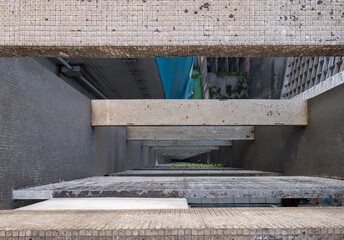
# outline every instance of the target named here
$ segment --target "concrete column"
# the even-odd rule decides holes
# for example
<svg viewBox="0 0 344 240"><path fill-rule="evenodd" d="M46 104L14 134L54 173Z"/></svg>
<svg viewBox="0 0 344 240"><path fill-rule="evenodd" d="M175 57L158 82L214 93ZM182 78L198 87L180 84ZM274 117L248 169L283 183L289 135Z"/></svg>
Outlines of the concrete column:
<svg viewBox="0 0 344 240"><path fill-rule="evenodd" d="M126 127L93 127L93 171L92 176L99 176L122 171L125 169L126 155Z"/></svg>
<svg viewBox="0 0 344 240"><path fill-rule="evenodd" d="M127 141L127 170L136 169L140 169L141 167L141 141Z"/></svg>
<svg viewBox="0 0 344 240"><path fill-rule="evenodd" d="M222 146L224 147L220 147L220 163L221 163L228 167L232 167L233 165L233 164L232 147L226 146Z"/></svg>
<svg viewBox="0 0 344 240"><path fill-rule="evenodd" d="M218 150L214 150L216 151L212 151L211 154L211 163L216 164L221 162L221 157L220 159L221 155L220 157L220 151Z"/></svg>
<svg viewBox="0 0 344 240"><path fill-rule="evenodd" d="M150 162L150 150L148 146L142 146L141 149L141 168L146 168L151 166L149 166Z"/></svg>
<svg viewBox="0 0 344 240"><path fill-rule="evenodd" d="M114 133L115 135L115 167L114 171L117 172L125 171L127 167L127 150L126 131L126 127L115 127L115 129L116 129Z"/></svg>
<svg viewBox="0 0 344 240"><path fill-rule="evenodd" d="M156 162L155 157L155 152L151 146L149 149L149 156L150 154L149 159L149 163L148 167L154 167Z"/></svg>
<svg viewBox="0 0 344 240"><path fill-rule="evenodd" d="M209 153L206 153L206 164L210 164L211 162L211 156L212 156L211 152L207 152Z"/></svg>

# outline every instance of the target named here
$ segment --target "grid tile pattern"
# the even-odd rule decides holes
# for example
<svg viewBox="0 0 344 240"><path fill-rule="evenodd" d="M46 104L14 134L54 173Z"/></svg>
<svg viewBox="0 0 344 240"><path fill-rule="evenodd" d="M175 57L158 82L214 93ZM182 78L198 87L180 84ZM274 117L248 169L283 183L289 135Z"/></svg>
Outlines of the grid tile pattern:
<svg viewBox="0 0 344 240"><path fill-rule="evenodd" d="M343 239L344 233L344 208L233 208L229 209L205 209L161 210L131 210L107 211L2 211L0 215L0 240L11 240L68 239L75 240L84 239L88 240L125 239L129 240L145 239L156 240L160 239L169 240L174 240L178 239L189 240L217 239L222 240L229 239L233 240L258 239Z"/></svg>
<svg viewBox="0 0 344 240"><path fill-rule="evenodd" d="M311 48L300 48L300 46L311 46L328 52L332 50L334 54L338 54L338 50L344 51L344 30L343 26L344 16L344 5L342 1L324 0L320 1L260 0L173 0L151 0L129 1L115 0L111 1L99 0L7 0L1 0L0 5L0 43L2 55L11 55L9 48L5 49L4 46L30 47L36 50L40 47L46 48L39 53L34 52L30 55L49 55L50 50L45 47L55 47L63 52L57 52L60 56L85 55L85 47L94 47L94 52L87 55L104 53L110 56L116 56L123 55L123 50L128 55L151 55L156 53L149 53L152 47L161 47L157 55L186 55L202 50L207 55L224 54L219 51L210 53L209 49L225 49L225 53L231 50L225 48L230 46L245 55L243 46L250 46L250 54L261 55L264 50L271 55L276 51L280 52L276 55L297 50L306 53L312 53ZM30 54L25 47L12 54ZM269 50L263 46L280 46ZM178 51L177 47L184 47L184 51ZM71 52L62 51L68 46ZM254 49L253 46L260 46L260 49Z"/></svg>
<svg viewBox="0 0 344 240"><path fill-rule="evenodd" d="M344 71L344 57L297 57L293 58L288 58L288 60L283 88L281 98L288 99L294 97L307 90L330 78L340 72Z"/></svg>

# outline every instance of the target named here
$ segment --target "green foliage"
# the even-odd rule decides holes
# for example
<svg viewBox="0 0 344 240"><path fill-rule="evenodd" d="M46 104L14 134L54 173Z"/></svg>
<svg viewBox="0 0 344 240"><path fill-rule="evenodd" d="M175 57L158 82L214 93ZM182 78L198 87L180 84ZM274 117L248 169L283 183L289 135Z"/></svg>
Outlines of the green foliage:
<svg viewBox="0 0 344 240"><path fill-rule="evenodd" d="M247 79L248 77L247 73L245 72L215 72L216 76L219 78L226 76L239 76L243 77Z"/></svg>
<svg viewBox="0 0 344 240"><path fill-rule="evenodd" d="M213 97L221 96L221 88L219 87L213 86L209 88L209 92L210 98L215 98Z"/></svg>
<svg viewBox="0 0 344 240"><path fill-rule="evenodd" d="M168 168L222 168L226 166L223 164L212 164L214 163L208 164L203 164L199 163L187 164L179 165L174 163L169 165L168 164ZM199 160L198 162L200 162Z"/></svg>
<svg viewBox="0 0 344 240"><path fill-rule="evenodd" d="M221 88L216 86L213 86L209 88L209 92L211 100L212 99L247 99L248 97L248 78L247 73L243 72L219 72L215 74L217 75L217 77L231 76L235 76L238 77L237 84L234 86L230 85L226 85L226 89L225 90L226 94L224 95L221 94Z"/></svg>

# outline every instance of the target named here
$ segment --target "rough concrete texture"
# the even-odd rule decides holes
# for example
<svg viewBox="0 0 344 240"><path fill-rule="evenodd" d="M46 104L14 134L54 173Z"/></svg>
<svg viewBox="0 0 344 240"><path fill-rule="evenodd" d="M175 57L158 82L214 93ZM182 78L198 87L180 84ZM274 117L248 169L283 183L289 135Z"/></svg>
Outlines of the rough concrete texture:
<svg viewBox="0 0 344 240"><path fill-rule="evenodd" d="M127 129L127 140L137 140L170 141L183 141L216 140L254 140L254 127L243 127L223 126L219 127L207 126L191 126L157 127L132 127L128 126Z"/></svg>
<svg viewBox="0 0 344 240"><path fill-rule="evenodd" d="M48 1L43 1L38 4L34 1L19 3L15 0L10 0L2 4L0 10L1 19L0 24L0 56L14 56L111 57L174 56L264 56L301 55L305 56L318 55L328 56L333 55L344 55L343 2L330 0L314 1L267 0L263 1L250 0L238 1L223 0L225 1L210 0L206 2L189 0L177 2L168 0L130 1L80 1L76 0Z"/></svg>
<svg viewBox="0 0 344 240"><path fill-rule="evenodd" d="M222 140L224 141L204 140L195 140L191 141L142 141L142 145L146 146L157 147L163 147L174 146L178 147L185 146L183 147L192 146L230 146L232 145L232 141L228 141Z"/></svg>
<svg viewBox="0 0 344 240"><path fill-rule="evenodd" d="M150 167L151 167L155 166L153 165L150 166L150 148L147 146L141 146L141 168Z"/></svg>
<svg viewBox="0 0 344 240"><path fill-rule="evenodd" d="M92 112L92 126L171 126L253 126L260 125L264 126L277 125L294 125L303 126L307 125L307 103L303 100L271 100L261 99L257 100L253 99L227 100L170 100L91 100Z"/></svg>
<svg viewBox="0 0 344 240"><path fill-rule="evenodd" d="M308 101L308 115L309 122L307 128L287 127L256 127L256 140L253 142L233 142L234 166L257 170L283 172L288 175L330 176L344 178L344 110L344 104L343 100L344 92L344 86L339 86Z"/></svg>
<svg viewBox="0 0 344 240"><path fill-rule="evenodd" d="M278 173L268 172L248 170L201 170L203 169L195 170L161 170L158 169L154 170L129 170L122 172L110 174L113 176L142 176L140 177L147 176L276 176L281 175Z"/></svg>
<svg viewBox="0 0 344 240"><path fill-rule="evenodd" d="M286 65L286 58L250 58L249 71L248 77L249 79L249 98L254 99L267 99L271 98L275 99L279 99L279 96L277 92L277 88L279 92L279 90L283 84L285 67Z"/></svg>
<svg viewBox="0 0 344 240"><path fill-rule="evenodd" d="M63 199L52 199L20 208L15 210L105 210L128 209L188 209L188 204L185 198L180 198L176 199L172 198L112 198L65 198Z"/></svg>
<svg viewBox="0 0 344 240"><path fill-rule="evenodd" d="M13 195L14 199L40 199L55 198L78 197L134 197L157 198L332 198L344 197L344 181L331 179L312 177L227 177L117 177L95 177L58 183L23 189L13 191Z"/></svg>
<svg viewBox="0 0 344 240"><path fill-rule="evenodd" d="M141 156L142 158L141 147L141 141L127 141L127 163L126 170L135 169L139 169L143 167Z"/></svg>
<svg viewBox="0 0 344 240"><path fill-rule="evenodd" d="M103 240L108 239L112 240L133 239L163 239L167 240L178 239L198 240L221 239L241 240L246 239L276 239L283 240L292 239L341 240L344 236L344 208L231 208L227 209L189 209L157 210L113 210L106 211L102 210L76 211L2 211L0 215L0 235L2 239L7 240L15 238L19 240L42 237L49 239L67 238L72 239L98 239Z"/></svg>
<svg viewBox="0 0 344 240"><path fill-rule="evenodd" d="M125 170L126 166L126 129L123 127L93 127L93 157L94 161L93 172L93 176L102 175Z"/></svg>
<svg viewBox="0 0 344 240"><path fill-rule="evenodd" d="M11 208L12 189L49 183L91 176L92 172L92 134L91 121L90 100L38 63L32 59L8 58L0 58L0 184L0 209ZM4 8L1 4L0 9Z"/></svg>

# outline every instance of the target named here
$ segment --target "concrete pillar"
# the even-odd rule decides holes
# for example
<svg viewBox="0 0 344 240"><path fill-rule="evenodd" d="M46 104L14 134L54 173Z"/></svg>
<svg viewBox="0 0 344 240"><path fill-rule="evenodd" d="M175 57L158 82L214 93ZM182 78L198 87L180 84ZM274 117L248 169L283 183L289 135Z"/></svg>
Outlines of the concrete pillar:
<svg viewBox="0 0 344 240"><path fill-rule="evenodd" d="M142 146L141 149L141 168L146 168L151 166L149 166L150 164L150 150L148 146Z"/></svg>
<svg viewBox="0 0 344 240"><path fill-rule="evenodd" d="M115 127L115 133L114 131L115 137L115 147L114 145L115 153L115 167L114 171L117 172L125 171L127 167L127 144L126 137L127 139L126 132L126 127Z"/></svg>
<svg viewBox="0 0 344 240"><path fill-rule="evenodd" d="M218 150L214 150L216 151L212 151L211 154L211 163L216 164L221 162L220 155L220 151Z"/></svg>
<svg viewBox="0 0 344 240"><path fill-rule="evenodd" d="M149 156L150 154L149 159L149 163L148 167L154 167L156 162L155 157L155 152L151 146L149 149Z"/></svg>
<svg viewBox="0 0 344 240"><path fill-rule="evenodd" d="M207 152L209 153L206 153L206 164L210 164L211 162L211 154L212 156L211 152Z"/></svg>
<svg viewBox="0 0 344 240"><path fill-rule="evenodd" d="M136 169L140 169L141 167L141 141L127 141L127 170Z"/></svg>
<svg viewBox="0 0 344 240"><path fill-rule="evenodd" d="M228 167L232 167L233 165L233 164L232 147L228 146L222 146L224 147L220 147L220 163L221 163Z"/></svg>
<svg viewBox="0 0 344 240"><path fill-rule="evenodd" d="M126 156L126 127L93 127L93 171L92 176L99 176L109 174L115 172L119 172L125 170Z"/></svg>

